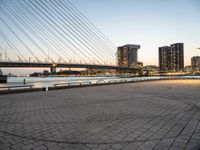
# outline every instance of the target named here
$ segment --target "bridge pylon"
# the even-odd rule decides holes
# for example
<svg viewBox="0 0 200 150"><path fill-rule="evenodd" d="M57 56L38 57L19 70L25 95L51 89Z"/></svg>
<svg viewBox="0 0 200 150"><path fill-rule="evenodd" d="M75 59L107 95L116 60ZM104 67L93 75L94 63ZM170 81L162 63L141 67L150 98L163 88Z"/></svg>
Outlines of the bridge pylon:
<svg viewBox="0 0 200 150"><path fill-rule="evenodd" d="M56 64L53 64L50 68L50 72L52 73L56 73Z"/></svg>

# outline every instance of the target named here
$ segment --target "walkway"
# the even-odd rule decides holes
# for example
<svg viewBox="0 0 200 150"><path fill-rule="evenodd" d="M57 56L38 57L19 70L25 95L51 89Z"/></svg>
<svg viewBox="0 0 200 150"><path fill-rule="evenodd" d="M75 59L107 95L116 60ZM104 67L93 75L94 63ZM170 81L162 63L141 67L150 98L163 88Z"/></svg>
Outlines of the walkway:
<svg viewBox="0 0 200 150"><path fill-rule="evenodd" d="M60 149L73 150L102 150L106 149L110 150L159 149L172 149L176 150L189 149L200 149L200 80L174 80L170 81L155 81L116 85L70 89L61 90L46 92L37 92L20 94L4 95L0 95L0 150L27 150L32 149L37 150L56 150Z"/></svg>

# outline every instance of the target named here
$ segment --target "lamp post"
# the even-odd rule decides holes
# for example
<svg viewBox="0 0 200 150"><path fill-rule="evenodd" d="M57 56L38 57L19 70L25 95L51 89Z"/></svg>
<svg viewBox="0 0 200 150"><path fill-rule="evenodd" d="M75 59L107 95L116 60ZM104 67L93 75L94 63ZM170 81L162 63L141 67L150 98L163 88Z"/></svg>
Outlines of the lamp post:
<svg viewBox="0 0 200 150"><path fill-rule="evenodd" d="M2 62L2 53L0 53L0 62Z"/></svg>

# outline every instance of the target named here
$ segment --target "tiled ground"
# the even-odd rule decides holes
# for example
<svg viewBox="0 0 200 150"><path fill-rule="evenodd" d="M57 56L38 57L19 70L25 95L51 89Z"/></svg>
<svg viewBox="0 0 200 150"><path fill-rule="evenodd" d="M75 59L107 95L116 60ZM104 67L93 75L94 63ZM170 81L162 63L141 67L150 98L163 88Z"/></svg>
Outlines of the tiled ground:
<svg viewBox="0 0 200 150"><path fill-rule="evenodd" d="M159 149L163 150L168 149L180 150L185 149L200 149L200 80L175 80L171 81L157 81L105 86L70 89L61 90L46 92L40 92L6 95L0 95L0 150L27 150L31 149L36 150L55 150L59 149L74 150L74 149L81 150L102 150L106 149L110 150Z"/></svg>

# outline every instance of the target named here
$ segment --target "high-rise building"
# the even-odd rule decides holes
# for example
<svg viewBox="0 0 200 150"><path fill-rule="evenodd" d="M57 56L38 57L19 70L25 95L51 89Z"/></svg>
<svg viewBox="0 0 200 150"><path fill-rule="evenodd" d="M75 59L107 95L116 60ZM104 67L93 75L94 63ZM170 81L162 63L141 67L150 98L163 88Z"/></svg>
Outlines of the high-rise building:
<svg viewBox="0 0 200 150"><path fill-rule="evenodd" d="M171 49L171 63L170 61L171 65L170 70L174 70L178 71L179 70L183 70L184 68L184 47L183 43L177 43L170 45Z"/></svg>
<svg viewBox="0 0 200 150"><path fill-rule="evenodd" d="M169 48L169 46L159 47L159 69L162 71L176 71L183 70L184 68L184 48L183 43L174 43L176 44L171 44Z"/></svg>
<svg viewBox="0 0 200 150"><path fill-rule="evenodd" d="M130 67L136 65L138 62L138 56L137 52L139 48L140 50L140 45L126 44L128 45L125 45L120 47L119 46L117 50L118 66L125 66Z"/></svg>
<svg viewBox="0 0 200 150"><path fill-rule="evenodd" d="M170 51L170 47L169 46L165 46L163 47L159 47L159 70L164 70L162 71L167 70L169 69L169 65L170 55L169 57Z"/></svg>
<svg viewBox="0 0 200 150"><path fill-rule="evenodd" d="M192 57L191 60L192 71L195 72L200 72L200 56L194 56L196 57Z"/></svg>

